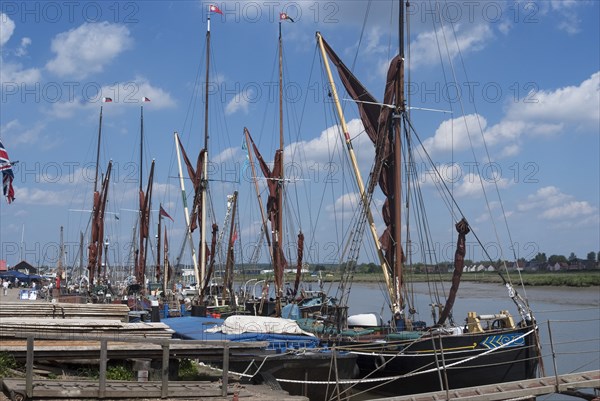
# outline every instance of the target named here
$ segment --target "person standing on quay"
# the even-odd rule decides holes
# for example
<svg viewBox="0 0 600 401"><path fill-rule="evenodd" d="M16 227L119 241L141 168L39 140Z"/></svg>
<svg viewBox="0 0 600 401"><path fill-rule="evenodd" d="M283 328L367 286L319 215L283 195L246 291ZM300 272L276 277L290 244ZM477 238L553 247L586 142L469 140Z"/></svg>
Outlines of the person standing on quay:
<svg viewBox="0 0 600 401"><path fill-rule="evenodd" d="M2 284L3 290L4 297L5 296L7 296L8 292L9 285L9 281L7 280L3 280Z"/></svg>

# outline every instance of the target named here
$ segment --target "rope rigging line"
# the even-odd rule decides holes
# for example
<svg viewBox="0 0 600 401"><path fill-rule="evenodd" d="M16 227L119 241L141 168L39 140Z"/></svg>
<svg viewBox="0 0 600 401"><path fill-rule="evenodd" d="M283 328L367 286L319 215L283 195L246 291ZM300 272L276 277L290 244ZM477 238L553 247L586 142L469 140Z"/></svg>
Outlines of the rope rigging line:
<svg viewBox="0 0 600 401"><path fill-rule="evenodd" d="M474 160L482 191L485 199L488 212L500 251L500 255L508 281L512 285L505 259L503 255L503 249L496 224L492 214L489 199L483 181L474 149L472 136L467 123L464 105L461 98L459 102L466 131L469 141L472 154ZM499 191L497 180L493 180L497 196L499 200L511 246L515 263L517 260L512 239L508 225L504 208ZM488 163L492 162L480 119L475 103L473 102L473 107L475 111L475 116L478 124ZM463 71L468 80L467 71L461 49L457 38L455 26L452 22L450 22L455 42L457 48ZM440 23L442 34L446 48L449 49L444 27L443 24L443 19L440 19ZM453 78L457 83L458 81L451 56L449 62ZM524 289L522 278L520 276L523 289ZM528 309L527 301L524 301Z"/></svg>

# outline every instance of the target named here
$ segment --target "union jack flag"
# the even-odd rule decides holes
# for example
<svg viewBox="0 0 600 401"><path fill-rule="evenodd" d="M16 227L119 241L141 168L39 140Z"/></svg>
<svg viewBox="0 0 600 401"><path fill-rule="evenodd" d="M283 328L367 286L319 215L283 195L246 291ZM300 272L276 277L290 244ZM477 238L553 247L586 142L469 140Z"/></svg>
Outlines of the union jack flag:
<svg viewBox="0 0 600 401"><path fill-rule="evenodd" d="M14 200L14 189L12 183L14 179L14 174L12 170L12 165L9 159L8 154L2 143L0 141L0 171L2 172L3 180L2 178L3 186L3 193L6 197L9 204Z"/></svg>

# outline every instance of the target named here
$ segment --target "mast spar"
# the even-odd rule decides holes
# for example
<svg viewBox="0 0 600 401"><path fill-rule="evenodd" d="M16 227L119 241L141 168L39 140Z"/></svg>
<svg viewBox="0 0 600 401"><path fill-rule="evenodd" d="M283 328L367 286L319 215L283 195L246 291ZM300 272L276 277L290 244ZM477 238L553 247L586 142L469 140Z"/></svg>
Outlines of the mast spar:
<svg viewBox="0 0 600 401"><path fill-rule="evenodd" d="M277 197L277 212L274 233L274 239L273 244L275 249L274 254L274 264L276 291L276 312L277 316L281 316L281 299L283 296L283 273L284 267L283 265L282 250L283 202L284 166L284 157L283 152L284 146L283 123L283 69L282 65L283 61L282 50L282 23L280 18L279 25L278 50L279 55L278 59L279 63L279 136L280 142L278 151L280 160L280 173L278 178L276 176L279 195Z"/></svg>
<svg viewBox="0 0 600 401"><path fill-rule="evenodd" d="M395 90L396 110L392 114L393 123L391 126L393 138L393 145L394 149L393 154L394 161L393 168L389 169L393 172L393 203L392 208L394 217L393 224L393 237L390 245L393 249L391 262L394 270L394 293L401 309L403 308L403 302L401 296L403 261L402 240L401 232L402 228L401 221L402 187L401 167L402 163L401 140L402 124L406 116L404 84L404 1L400 1L399 8L399 63L398 76L395 81ZM394 319L400 319L404 317L395 314Z"/></svg>
<svg viewBox="0 0 600 401"><path fill-rule="evenodd" d="M200 250L200 261L199 272L196 272L197 279L197 289L201 289L205 280L207 259L206 248L206 204L208 179L207 175L208 169L208 144L209 138L208 123L209 101L209 80L210 76L209 72L210 60L210 21L211 9L209 5L209 11L207 15L206 48L206 65L205 88L205 102L204 139L204 156L201 180L201 217Z"/></svg>
<svg viewBox="0 0 600 401"><path fill-rule="evenodd" d="M404 303L402 297L402 272L403 254L401 240L401 150L401 136L402 129L400 122L407 118L404 96L404 33L404 10L401 4L399 14L399 53L391 62L388 70L383 102L378 102L343 63L318 32L317 37L336 108L344 135L344 138L356 179L361 199L361 205L365 213L378 255L391 303L391 310L398 328L402 328L404 324ZM356 101L365 130L375 146L376 165L367 191L361 179L360 173L329 65L329 57L336 66L342 82L349 94ZM382 236L378 236L370 209L370 198L377 180L386 198L383 207L384 221L386 228ZM390 103L394 103L394 107L388 107Z"/></svg>

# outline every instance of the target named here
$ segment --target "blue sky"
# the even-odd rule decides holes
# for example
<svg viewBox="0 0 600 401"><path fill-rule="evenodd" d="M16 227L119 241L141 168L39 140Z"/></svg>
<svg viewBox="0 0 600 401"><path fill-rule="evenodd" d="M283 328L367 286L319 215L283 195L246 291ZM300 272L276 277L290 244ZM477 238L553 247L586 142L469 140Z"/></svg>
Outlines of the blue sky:
<svg viewBox="0 0 600 401"><path fill-rule="evenodd" d="M203 142L205 37L208 2L3 2L0 16L1 80L0 136L12 159L20 162L15 168L16 202L0 206L0 257L15 265L22 253L30 262L55 266L60 225L64 226L68 264L76 259L80 230L85 232L90 209L99 110L103 96L114 100L104 106L103 135L100 166L104 169L111 158L115 164L107 209L120 217L106 220L112 263L125 263L136 215L139 166L139 120L142 95L152 100L144 105L145 138L143 172L146 180L150 159L156 159L153 210L160 202L176 221L165 220L170 236L172 258L179 253L184 225L172 132L178 131L189 155L194 161ZM413 107L451 110L453 114L413 110L412 119L426 147L446 177L451 177L454 194L475 230L496 260L500 243L505 258L512 258L494 180L498 189L517 257L533 258L537 252L585 257L589 251L599 252L600 144L600 34L599 29L600 1L554 1L534 2L474 1L412 2L411 15L410 99ZM397 4L386 1L345 1L247 2L215 1L224 15L212 14L209 118L212 216L222 226L227 194L239 190L240 260L249 260L258 234L259 212L241 144L243 127L247 125L266 160L270 162L278 145L277 40L279 11L285 11L296 21L283 23L284 50L286 163L289 177L286 223L290 238L301 228L310 244L305 261L333 263L338 260L355 195L326 92L320 58L315 46L315 32L319 30L376 97L381 98L387 63L395 53ZM344 109L365 178L373 152L351 103L344 100ZM433 205L430 220L441 237L436 244L444 260L452 258L455 239L445 208ZM416 166L428 201L437 199L427 167ZM483 259L476 243L472 242L467 258ZM478 177L483 175L491 215L487 211ZM375 204L382 204L382 193L375 193ZM360 260L370 260L371 252L364 251ZM381 229L381 218L376 211L376 223ZM497 223L498 237L494 233L492 219Z"/></svg>

